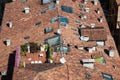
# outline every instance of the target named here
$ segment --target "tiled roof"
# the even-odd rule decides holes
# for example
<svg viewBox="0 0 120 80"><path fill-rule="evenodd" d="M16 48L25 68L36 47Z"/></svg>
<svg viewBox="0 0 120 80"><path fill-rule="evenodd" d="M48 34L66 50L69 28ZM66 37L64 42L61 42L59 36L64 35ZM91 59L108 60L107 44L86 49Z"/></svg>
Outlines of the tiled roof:
<svg viewBox="0 0 120 80"><path fill-rule="evenodd" d="M81 35L84 36L88 36L90 41L102 41L107 40L107 37L105 29L103 28L100 29L99 27L98 29L96 28L91 29L93 28L89 29L81 29Z"/></svg>
<svg viewBox="0 0 120 80"><path fill-rule="evenodd" d="M41 11L46 10L46 8L52 3L50 3L43 5L40 4L40 0L27 0L27 2L21 4L21 0L16 0L16 1L6 4L2 24L2 30L0 34L0 62L0 66L5 65L8 63L8 58L9 54L13 52L16 48L18 46L30 41L31 42L35 42L44 43L44 40L50 37L51 37L55 36L58 28L60 28L62 32L61 37L62 35L62 40L64 41L63 45L65 45L70 44L71 48L70 52L64 55L64 56L67 61L68 62L59 68L54 68L54 69L41 72L36 72L37 69L36 69L34 65L34 70L31 70L31 67L26 69L27 68L15 68L13 76L13 80L38 80L36 79L45 80L65 80L69 78L71 80L86 80L85 75L84 73L88 73L87 72L91 74L93 80L95 79L102 80L101 74L99 73L103 72L107 72L111 74L117 79L119 80L119 66L116 67L118 67L116 71L115 72L112 66L112 65L116 64L118 65L119 58L117 50L115 44L111 35L105 18L100 4L98 1L98 5L94 6L92 2L88 0L88 4L84 4L80 1L81 0L77 0L74 2L71 0L60 0L59 4L56 8L52 10L48 10L43 14L41 14ZM79 37L78 29L80 24L83 24L89 27L91 23L95 23L96 27L102 26L105 28L98 30L100 29L80 29L83 30L84 34L90 36L91 41L92 40L107 40L105 41L105 45L104 47L96 46L98 51L102 51L110 46L111 46L115 47L115 54L114 59L108 57L103 51L103 54L107 62L106 66L100 63L95 63L95 70L91 70L84 67L80 64L80 60L84 59L85 58L91 58L91 54L87 52L81 50L77 50L77 49L73 47L76 45L84 47L92 47L96 45L96 42L94 41L85 42L80 40ZM68 18L69 22L69 23L66 28L59 26L59 21L57 22L52 23L49 21L53 18L57 17L59 15ZM69 6L73 8L74 12L74 13L71 14L66 12L61 11L61 5ZM44 29L49 27L53 27L53 32L46 34L44 34ZM26 14L22 12L25 6L30 6L30 13ZM8 38L11 40L11 45L7 47L3 42ZM6 24L9 20L13 22L13 27L9 28ZM86 15L88 19L84 20L83 21L80 17L81 13L82 13ZM100 24L99 19L101 15L103 18L103 22L101 23ZM84 8L85 8L90 8L90 12L85 12ZM100 10L100 14L96 14L96 10L98 7ZM83 9L80 9L79 4L83 4L84 7ZM26 36L30 36L31 37L27 40L23 38ZM41 22L41 24L36 26L36 22ZM71 29L72 27L76 29L78 30L73 30ZM79 24L74 21L78 20ZM115 58L116 61L115 64L114 62L113 64ZM69 66L67 68L66 64L67 65ZM56 60L59 61L59 59Z"/></svg>

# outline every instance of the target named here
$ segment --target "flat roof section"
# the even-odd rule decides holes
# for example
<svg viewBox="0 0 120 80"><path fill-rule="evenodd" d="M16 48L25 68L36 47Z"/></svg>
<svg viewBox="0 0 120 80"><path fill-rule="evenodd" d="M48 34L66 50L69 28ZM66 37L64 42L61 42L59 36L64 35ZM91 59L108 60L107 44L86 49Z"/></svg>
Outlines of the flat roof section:
<svg viewBox="0 0 120 80"><path fill-rule="evenodd" d="M107 38L106 31L103 29L79 29L81 30L81 34L82 36L86 36L90 38L88 39L91 41L103 41L107 40Z"/></svg>

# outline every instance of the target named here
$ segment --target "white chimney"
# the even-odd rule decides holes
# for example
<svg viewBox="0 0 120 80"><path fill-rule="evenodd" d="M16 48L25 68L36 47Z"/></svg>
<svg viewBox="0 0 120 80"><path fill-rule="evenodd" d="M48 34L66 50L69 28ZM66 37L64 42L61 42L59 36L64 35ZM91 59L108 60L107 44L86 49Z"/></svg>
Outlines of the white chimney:
<svg viewBox="0 0 120 80"><path fill-rule="evenodd" d="M89 52L89 53L93 53L93 51L96 51L96 47L91 47L93 48L88 48Z"/></svg>
<svg viewBox="0 0 120 80"><path fill-rule="evenodd" d="M45 51L45 49L42 45L40 48L41 51Z"/></svg>
<svg viewBox="0 0 120 80"><path fill-rule="evenodd" d="M25 7L24 10L24 11L26 14L30 12L30 8L29 7Z"/></svg>
<svg viewBox="0 0 120 80"><path fill-rule="evenodd" d="M27 45L28 53L30 53L30 45L29 44Z"/></svg>
<svg viewBox="0 0 120 80"><path fill-rule="evenodd" d="M4 76L8 73L5 71L0 73L2 74L0 75Z"/></svg>
<svg viewBox="0 0 120 80"><path fill-rule="evenodd" d="M83 3L86 4L87 4L87 0L83 0Z"/></svg>
<svg viewBox="0 0 120 80"><path fill-rule="evenodd" d="M23 62L23 66L25 69L26 65L25 61L23 61Z"/></svg>
<svg viewBox="0 0 120 80"><path fill-rule="evenodd" d="M13 24L11 21L7 23L10 28L12 28Z"/></svg>
<svg viewBox="0 0 120 80"><path fill-rule="evenodd" d="M87 27L83 24L82 23L81 28L85 28Z"/></svg>
<svg viewBox="0 0 120 80"><path fill-rule="evenodd" d="M50 59L50 63L53 63L53 61L54 60Z"/></svg>
<svg viewBox="0 0 120 80"><path fill-rule="evenodd" d="M11 43L10 39L7 39L6 42L6 46L10 46Z"/></svg>
<svg viewBox="0 0 120 80"><path fill-rule="evenodd" d="M84 17L83 16L85 15L81 15L81 18L83 21Z"/></svg>
<svg viewBox="0 0 120 80"><path fill-rule="evenodd" d="M58 29L57 32L59 34L63 33L62 32L61 29Z"/></svg>
<svg viewBox="0 0 120 80"><path fill-rule="evenodd" d="M103 20L102 15L99 19L102 24Z"/></svg>
<svg viewBox="0 0 120 80"><path fill-rule="evenodd" d="M87 18L87 16L86 15L82 15L81 17L82 21L83 19L86 20Z"/></svg>
<svg viewBox="0 0 120 80"><path fill-rule="evenodd" d="M110 50L109 52L109 56L112 57L114 57L114 50Z"/></svg>
<svg viewBox="0 0 120 80"><path fill-rule="evenodd" d="M109 55L110 57L114 57L114 51L113 47L109 47Z"/></svg>
<svg viewBox="0 0 120 80"><path fill-rule="evenodd" d="M94 0L94 5L97 5L98 4L98 0Z"/></svg>
<svg viewBox="0 0 120 80"><path fill-rule="evenodd" d="M86 14L85 16L84 14L84 20L88 19L87 18Z"/></svg>
<svg viewBox="0 0 120 80"><path fill-rule="evenodd" d="M57 4L59 5L59 0L57 0L56 3Z"/></svg>
<svg viewBox="0 0 120 80"><path fill-rule="evenodd" d="M97 8L97 14L100 14L100 10L101 9Z"/></svg>
<svg viewBox="0 0 120 80"><path fill-rule="evenodd" d="M91 10L89 8L85 8L85 11L88 12Z"/></svg>
<svg viewBox="0 0 120 80"><path fill-rule="evenodd" d="M66 61L66 60L63 56L61 59L60 57L60 61L63 65Z"/></svg>
<svg viewBox="0 0 120 80"><path fill-rule="evenodd" d="M91 28L94 28L95 26L94 22L93 24L92 22L90 25Z"/></svg>

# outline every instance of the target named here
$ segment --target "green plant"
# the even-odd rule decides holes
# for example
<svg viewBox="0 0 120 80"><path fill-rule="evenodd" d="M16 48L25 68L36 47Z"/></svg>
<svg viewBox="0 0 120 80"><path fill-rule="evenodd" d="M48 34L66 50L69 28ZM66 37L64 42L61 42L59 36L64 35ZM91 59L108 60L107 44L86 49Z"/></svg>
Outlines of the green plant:
<svg viewBox="0 0 120 80"><path fill-rule="evenodd" d="M49 58L52 59L53 51L51 47L49 49Z"/></svg>
<svg viewBox="0 0 120 80"><path fill-rule="evenodd" d="M24 65L22 61L20 64L20 67L24 67Z"/></svg>
<svg viewBox="0 0 120 80"><path fill-rule="evenodd" d="M103 57L98 57L100 58L95 58L95 61L98 62L102 62L103 61Z"/></svg>
<svg viewBox="0 0 120 80"><path fill-rule="evenodd" d="M49 47L47 44L45 47L45 51L47 51Z"/></svg>
<svg viewBox="0 0 120 80"><path fill-rule="evenodd" d="M52 59L48 58L48 62L50 62L50 60Z"/></svg>
<svg viewBox="0 0 120 80"><path fill-rule="evenodd" d="M26 56L26 53L23 51L21 51L20 55L21 53L21 56Z"/></svg>
<svg viewBox="0 0 120 80"><path fill-rule="evenodd" d="M21 51L26 52L27 50L27 44L21 46Z"/></svg>

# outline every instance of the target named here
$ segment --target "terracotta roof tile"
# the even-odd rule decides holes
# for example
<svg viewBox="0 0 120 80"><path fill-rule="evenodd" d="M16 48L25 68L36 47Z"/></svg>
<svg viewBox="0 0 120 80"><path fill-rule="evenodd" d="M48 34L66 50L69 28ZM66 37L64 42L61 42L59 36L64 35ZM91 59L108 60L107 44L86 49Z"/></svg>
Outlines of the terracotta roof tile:
<svg viewBox="0 0 120 80"><path fill-rule="evenodd" d="M21 4L21 0L16 0L15 2L7 3L5 7L4 15L2 23L2 30L0 34L0 62L0 66L5 65L9 64L8 63L9 54L13 52L16 48L17 46L22 45L27 42L38 42L43 44L45 39L46 39L55 35L54 32L57 32L57 29L60 28L62 32L62 38L64 41L64 45L70 44L71 45L71 49L69 53L65 54L64 56L67 61L67 63L60 67L41 72L37 72L35 71L36 69L34 65L34 71L30 68L15 68L13 76L13 80L38 80L36 79L45 80L65 80L69 78L69 79L74 80L86 80L85 75L85 73L90 73L92 79L95 80L102 80L101 73L102 72L104 72L112 74L116 79L117 80L119 80L119 58L117 50L113 39L111 35L105 18L100 4L98 1L98 5L94 6L92 2L88 0L88 4L83 4L80 0L76 0L74 3L72 0L60 0L59 5L56 9L46 11L46 13L45 14L41 14L41 10L46 10L47 6L51 4L52 3L50 3L43 5L40 4L40 0L27 0L27 2ZM80 65L80 60L84 59L85 58L91 58L91 54L87 52L80 50L75 49L74 47L75 45L87 47L91 47L96 45L96 42L94 41L85 42L80 40L80 38L79 34L77 30L75 31L70 28L73 27L78 29L79 25L83 24L89 27L91 23L95 23L96 28L103 26L105 28L103 29L80 29L83 30L84 34L90 36L91 41L92 40L107 40L105 41L105 45L106 46L102 47L97 46L97 48L98 52L108 48L109 46L113 46L115 49L115 57L113 58L108 57L107 55L103 53L104 56L107 62L106 66L100 63L95 63L95 70L93 70L83 67L81 63ZM68 18L69 22L68 26L65 28L63 26L59 26L59 22L50 23L51 19L56 17L59 15L63 16L67 18ZM61 11L61 5L69 6L73 8L74 12L73 14L70 14L66 12ZM46 27L50 27L54 28L53 32L52 33L44 34L44 28L48 28ZM30 13L26 14L22 12L25 6L30 6ZM11 45L7 47L3 42L8 38L11 40ZM84 13L87 17L87 19L83 21L80 17L80 13ZM9 20L13 22L13 27L9 28L6 24ZM101 15L103 17L103 21L101 24L98 19L98 17L99 19ZM90 12L89 13L85 12L84 8L90 8ZM97 9L98 7L100 10L100 14L97 14L95 10ZM40 21L41 23L38 27L34 24L37 22ZM82 8L81 10L79 6L81 4L85 5L84 6L83 10ZM112 65L113 65L115 64L117 65L117 69L115 70ZM30 38L26 40L23 38L26 36L30 36ZM80 24L76 24L76 20L80 21ZM55 61L59 61L61 55L59 55L59 57ZM69 66L67 68L66 64L67 65ZM115 61L114 63L114 59L116 59Z"/></svg>

